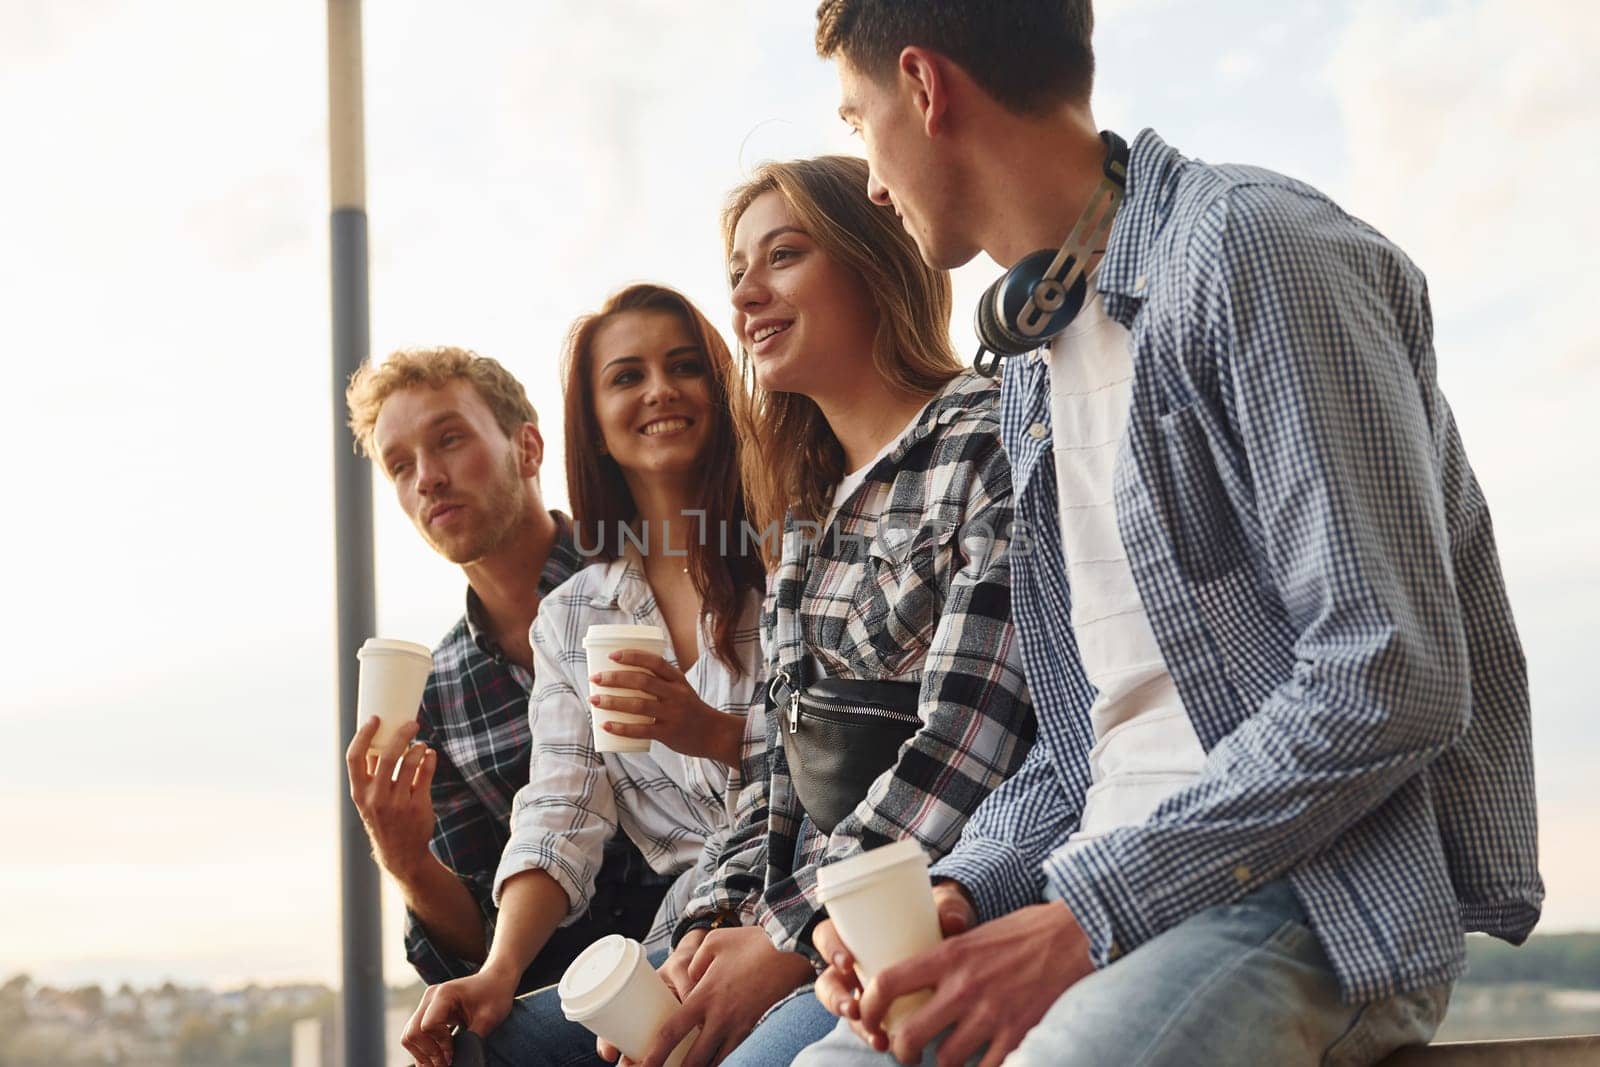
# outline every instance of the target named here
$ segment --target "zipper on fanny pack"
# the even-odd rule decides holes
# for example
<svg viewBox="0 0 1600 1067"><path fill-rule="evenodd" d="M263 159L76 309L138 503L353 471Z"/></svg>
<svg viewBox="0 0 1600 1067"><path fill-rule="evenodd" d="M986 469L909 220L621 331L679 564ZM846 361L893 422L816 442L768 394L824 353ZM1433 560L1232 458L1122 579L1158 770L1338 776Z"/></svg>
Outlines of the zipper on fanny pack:
<svg viewBox="0 0 1600 1067"><path fill-rule="evenodd" d="M813 696L813 700L823 707L814 706L806 710L808 716L836 723L847 723L851 717L864 717L881 719L899 722L920 722L920 717L916 715L855 704L836 704L831 706ZM792 700L790 710L790 732L794 733L797 729L801 710L798 694ZM834 708L849 708L849 716L828 713Z"/></svg>
<svg viewBox="0 0 1600 1067"><path fill-rule="evenodd" d="M769 686L769 699L776 700L776 688L780 683L789 690L788 730L790 734L796 733L798 728L800 708L800 691L793 686L787 673L779 669Z"/></svg>
<svg viewBox="0 0 1600 1067"><path fill-rule="evenodd" d="M834 702L814 694L811 700L825 708L849 709L852 716L875 718L899 722L920 722L920 717L916 714L871 707L851 702ZM769 698L776 702L778 698L777 691L780 684L789 690L787 717L789 734L797 733L801 715L801 690L793 686L792 681L785 671L778 670L769 685ZM845 723L849 719L828 715L824 710L813 707L810 714L826 721Z"/></svg>

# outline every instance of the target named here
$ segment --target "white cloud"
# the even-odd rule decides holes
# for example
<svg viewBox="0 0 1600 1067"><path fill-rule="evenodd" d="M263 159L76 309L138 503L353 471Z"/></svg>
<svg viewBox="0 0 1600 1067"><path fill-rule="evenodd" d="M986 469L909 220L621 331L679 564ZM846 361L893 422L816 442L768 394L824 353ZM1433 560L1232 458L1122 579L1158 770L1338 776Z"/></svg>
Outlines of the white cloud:
<svg viewBox="0 0 1600 1067"><path fill-rule="evenodd" d="M1534 354L1538 361L1594 363L1594 330L1573 331L1577 317L1564 299L1580 291L1600 260L1600 217L1588 193L1600 183L1600 113L1592 104L1600 88L1600 8L1554 0L1482 0L1451 5L1433 15L1418 16L1406 5L1363 3L1336 47L1327 77L1341 105L1348 145L1344 198L1413 253L1432 278L1438 314L1467 316L1523 296L1536 302L1515 308L1519 322L1553 320L1556 327Z"/></svg>
<svg viewBox="0 0 1600 1067"><path fill-rule="evenodd" d="M1235 83L1245 81L1257 73L1260 68L1259 58L1252 52L1240 49L1228 52L1219 58L1216 65L1218 75L1226 82Z"/></svg>
<svg viewBox="0 0 1600 1067"><path fill-rule="evenodd" d="M1587 533L1600 518L1600 499L1576 489L1600 484L1600 429L1591 409L1600 396L1600 331L1595 330L1591 282L1600 275L1600 213L1591 192L1600 185L1600 66L1600 8L1551 0L1478 0L1419 13L1415 4L1362 3L1337 44L1326 77L1340 104L1346 135L1346 177L1339 192L1346 207L1371 221L1409 252L1430 277L1442 379L1455 401L1468 443L1503 526L1508 555L1516 556L1523 538L1544 544L1570 530L1565 549L1594 568L1600 560Z"/></svg>

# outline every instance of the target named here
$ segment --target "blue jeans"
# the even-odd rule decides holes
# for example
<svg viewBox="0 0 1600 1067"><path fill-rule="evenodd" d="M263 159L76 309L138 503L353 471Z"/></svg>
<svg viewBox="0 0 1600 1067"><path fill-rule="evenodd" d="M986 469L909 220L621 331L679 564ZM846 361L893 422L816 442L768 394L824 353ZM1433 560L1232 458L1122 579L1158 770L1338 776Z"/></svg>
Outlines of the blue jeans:
<svg viewBox="0 0 1600 1067"><path fill-rule="evenodd" d="M1231 905L1208 908L1077 983L1062 995L1005 1061L1007 1067L1098 1067L1102 1065L1189 1065L1286 1064L1363 1065L1375 1063L1399 1046L1428 1042L1445 1015L1450 986L1440 986L1363 1004L1342 1004L1335 974L1288 883L1274 882ZM865 1046L843 1022L796 1061L797 1067L888 1067L896 1061ZM934 1047L929 1047L922 1063L934 1064Z"/></svg>
<svg viewBox="0 0 1600 1067"><path fill-rule="evenodd" d="M609 1067L596 1053L594 1034L581 1025L567 1020L562 1013L557 989L550 986L517 999L509 1016L485 1041L486 1063L503 1067ZM771 1008L752 1032L723 1063L723 1067L761 1067L792 1062L802 1049L828 1035L836 1020L819 1005L808 984ZM648 957L652 967L659 968L669 955L664 949Z"/></svg>

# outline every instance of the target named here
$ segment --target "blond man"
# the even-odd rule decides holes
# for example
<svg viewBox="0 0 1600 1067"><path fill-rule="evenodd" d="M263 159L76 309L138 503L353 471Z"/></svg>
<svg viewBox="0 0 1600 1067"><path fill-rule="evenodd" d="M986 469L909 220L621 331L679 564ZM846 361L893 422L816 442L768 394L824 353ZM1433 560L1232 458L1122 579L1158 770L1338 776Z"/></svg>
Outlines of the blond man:
<svg viewBox="0 0 1600 1067"><path fill-rule="evenodd" d="M425 541L467 577L466 611L437 646L417 721L400 732L375 762L365 757L377 720L362 723L346 755L352 793L380 865L397 881L406 902L406 952L421 978L430 985L475 973L486 955L498 914L492 899L493 878L506 840L513 796L530 778L528 699L534 680L528 633L541 599L584 565L565 515L545 509L539 477L544 448L536 414L522 385L496 361L459 348L404 349L355 373L348 387L349 423L359 446L392 485L398 501ZM603 933L645 934L665 888L624 835L610 842L590 913L554 935L522 978L521 990L554 982L577 952Z"/></svg>

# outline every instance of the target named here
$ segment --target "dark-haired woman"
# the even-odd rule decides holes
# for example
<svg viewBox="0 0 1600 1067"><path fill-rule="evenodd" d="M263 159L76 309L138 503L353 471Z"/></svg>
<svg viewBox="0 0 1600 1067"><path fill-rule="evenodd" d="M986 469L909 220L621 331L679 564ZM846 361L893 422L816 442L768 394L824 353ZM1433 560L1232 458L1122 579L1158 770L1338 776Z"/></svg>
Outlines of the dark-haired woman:
<svg viewBox="0 0 1600 1067"><path fill-rule="evenodd" d="M452 1059L452 1025L490 1038L490 1055L523 1058L518 1025L499 1026L513 1010L516 979L555 929L587 911L606 841L620 825L656 872L680 877L664 901L646 949L664 948L690 890L709 873L731 819L746 712L762 686L757 625L764 572L756 551L724 550L720 530L738 530L745 514L737 449L727 401L733 360L719 335L685 297L660 286L635 284L574 325L568 347L565 384L566 462L578 550L601 558L546 597L531 631L537 685L529 712L533 749L530 782L514 800L510 838L494 881L499 917L487 960L478 974L429 988L405 1030L401 1044L422 1064L443 1066ZM618 676L588 673L583 639L597 623L655 626L669 637L666 654L616 653ZM647 751L597 752L592 736L591 709L650 715L649 723L605 723L608 733L649 741ZM609 686L649 693L647 709L640 698L592 695L590 686ZM576 1032L580 1047L593 1050L593 1039Z"/></svg>

